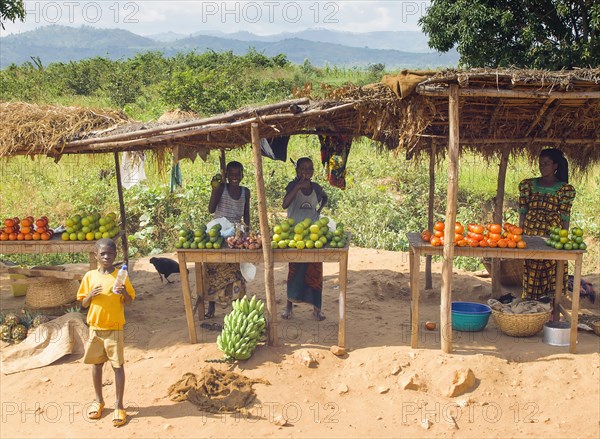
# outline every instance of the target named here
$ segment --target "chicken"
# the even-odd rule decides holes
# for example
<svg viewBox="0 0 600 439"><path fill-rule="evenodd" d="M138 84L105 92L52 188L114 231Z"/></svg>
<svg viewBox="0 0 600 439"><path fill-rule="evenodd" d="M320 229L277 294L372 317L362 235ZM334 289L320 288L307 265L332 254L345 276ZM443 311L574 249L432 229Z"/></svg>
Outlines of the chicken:
<svg viewBox="0 0 600 439"><path fill-rule="evenodd" d="M171 274L180 272L179 263L176 261L168 258L158 257L152 257L149 261L156 269L159 274L162 284L163 278L169 283L174 283L168 280L168 278Z"/></svg>

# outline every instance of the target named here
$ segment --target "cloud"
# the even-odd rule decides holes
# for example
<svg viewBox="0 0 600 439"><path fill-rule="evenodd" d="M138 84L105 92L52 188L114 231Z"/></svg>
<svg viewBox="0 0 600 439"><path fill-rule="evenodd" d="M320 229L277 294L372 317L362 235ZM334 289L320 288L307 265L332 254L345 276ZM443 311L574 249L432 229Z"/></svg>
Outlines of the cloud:
<svg viewBox="0 0 600 439"><path fill-rule="evenodd" d="M27 14L25 22L5 23L6 29L3 34L20 32L51 24L74 26L87 25L104 28L119 28L143 35L170 32L188 34L210 30L217 30L228 33L240 31L247 31L261 35L298 31L310 28L325 28L343 31L360 32L409 30L418 30L417 19L424 14L430 1L329 1L275 0L253 1L195 1L153 1L149 0L127 1L80 1L70 0L58 1L35 0L24 2Z"/></svg>

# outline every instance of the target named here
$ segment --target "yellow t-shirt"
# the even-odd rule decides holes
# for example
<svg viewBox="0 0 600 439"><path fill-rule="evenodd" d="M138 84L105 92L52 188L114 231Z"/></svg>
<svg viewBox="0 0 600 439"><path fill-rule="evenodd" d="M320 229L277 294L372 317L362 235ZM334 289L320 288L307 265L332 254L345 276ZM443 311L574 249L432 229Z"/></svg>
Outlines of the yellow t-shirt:
<svg viewBox="0 0 600 439"><path fill-rule="evenodd" d="M83 278L77 294L77 300L82 301L95 286L100 285L103 287L102 293L92 298L87 316L87 323L92 329L101 330L122 330L126 321L125 321L123 297L121 295L113 293L112 289L115 281L118 270L114 269L113 273L107 274L101 273L97 270L88 271ZM128 294L134 299L135 297L135 292L128 276L125 283L125 288Z"/></svg>

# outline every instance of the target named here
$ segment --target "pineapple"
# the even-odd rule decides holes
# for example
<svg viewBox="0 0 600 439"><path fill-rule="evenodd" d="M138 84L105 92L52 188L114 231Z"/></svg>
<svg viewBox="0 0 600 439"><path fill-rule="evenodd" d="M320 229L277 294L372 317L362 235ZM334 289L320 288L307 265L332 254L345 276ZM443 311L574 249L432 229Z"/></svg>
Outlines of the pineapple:
<svg viewBox="0 0 600 439"><path fill-rule="evenodd" d="M20 320L18 315L12 312L7 314L6 314L4 318L4 324L9 326L10 327L17 326L20 322Z"/></svg>
<svg viewBox="0 0 600 439"><path fill-rule="evenodd" d="M34 328L38 327L38 326L49 321L49 319L46 315L42 314L37 314L33 319L33 320L32 324Z"/></svg>
<svg viewBox="0 0 600 439"><path fill-rule="evenodd" d="M9 342L11 341L11 327L5 324L4 324L0 326L0 338L2 341Z"/></svg>
<svg viewBox="0 0 600 439"><path fill-rule="evenodd" d="M20 319L20 323L26 327L26 328L30 328L32 325L34 316L27 310L22 310L21 313Z"/></svg>
<svg viewBox="0 0 600 439"><path fill-rule="evenodd" d="M22 324L18 324L12 328L11 335L13 341L18 342L24 340L27 336L27 328Z"/></svg>

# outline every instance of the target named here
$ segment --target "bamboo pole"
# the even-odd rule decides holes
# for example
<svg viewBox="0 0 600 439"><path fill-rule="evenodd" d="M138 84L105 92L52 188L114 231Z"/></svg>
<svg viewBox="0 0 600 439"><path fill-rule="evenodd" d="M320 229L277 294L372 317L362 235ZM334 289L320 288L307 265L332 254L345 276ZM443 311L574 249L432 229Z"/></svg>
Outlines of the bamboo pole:
<svg viewBox="0 0 600 439"><path fill-rule="evenodd" d="M150 135L176 130L178 130L210 124L217 122L221 122L251 115L256 115L261 113L275 110L295 105L308 104L309 98L301 98L249 109L228 113L207 118L184 122L172 125L166 125L159 127L118 134L106 137L102 140L107 141L117 141L126 140L143 136L147 137ZM69 141L68 146L85 145L95 143L98 139L93 137L70 142Z"/></svg>
<svg viewBox="0 0 600 439"><path fill-rule="evenodd" d="M433 231L433 222L434 218L433 213L434 207L435 185L435 167L436 145L436 141L433 139L431 147L429 167L429 193L428 216L428 223L427 227L429 231ZM432 289L432 256L427 254L425 265L425 289Z"/></svg>
<svg viewBox="0 0 600 439"><path fill-rule="evenodd" d="M493 89L479 89L461 88L459 91L459 97L495 97L523 99L542 99L551 98L569 100L596 99L600 99L600 92L596 91L564 92L525 90ZM427 86L417 86L417 93L424 96L449 96L449 88L443 88Z"/></svg>
<svg viewBox="0 0 600 439"><path fill-rule="evenodd" d="M118 152L115 151L114 154L115 166L119 204L121 220L121 224L123 232L122 237L122 244L123 258L126 265L129 265L128 260L128 243L126 231L126 216L121 178L120 166Z"/></svg>
<svg viewBox="0 0 600 439"><path fill-rule="evenodd" d="M264 183L262 159L260 143L260 136L258 123L251 124L251 132L253 152L253 160L256 174L255 177L256 181L260 231L263 238L263 244L262 248L264 261L265 290L266 296L266 317L268 325L267 340L267 344L271 346L277 346L279 343L277 337L277 315L275 299L274 272L274 264L271 246L268 238L270 233L269 231L266 200L266 192Z"/></svg>
<svg viewBox="0 0 600 439"><path fill-rule="evenodd" d="M459 92L458 85L451 84L449 94L449 113L448 174L447 202L443 254L441 304L440 314L441 332L441 346L443 352L448 353L452 352L451 302L452 277L454 250L454 241L458 185L459 130Z"/></svg>
<svg viewBox="0 0 600 439"><path fill-rule="evenodd" d="M499 166L496 197L495 197L494 203L493 223L502 224L502 221L505 190L505 184L508 161L510 153L509 148L502 148L502 153ZM500 259L496 258L492 258L491 265L492 287L492 297L499 297L501 292L500 275L500 270L501 266Z"/></svg>

